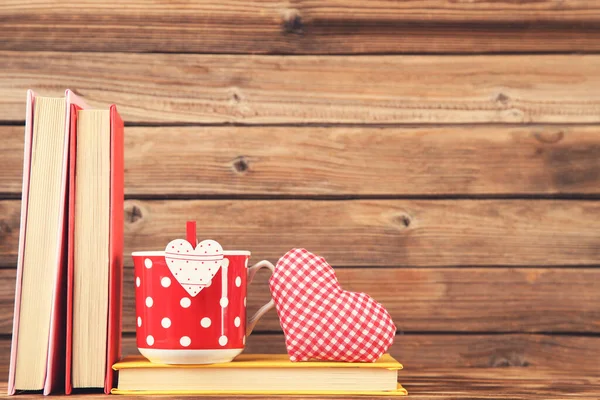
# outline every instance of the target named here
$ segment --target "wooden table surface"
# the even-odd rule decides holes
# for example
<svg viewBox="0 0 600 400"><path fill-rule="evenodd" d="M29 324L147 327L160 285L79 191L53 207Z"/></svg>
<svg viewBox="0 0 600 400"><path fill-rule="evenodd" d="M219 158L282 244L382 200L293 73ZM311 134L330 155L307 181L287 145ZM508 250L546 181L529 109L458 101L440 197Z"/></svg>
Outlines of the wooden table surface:
<svg viewBox="0 0 600 400"><path fill-rule="evenodd" d="M409 398L428 400L455 399L459 400L476 399L543 399L547 400L572 398L577 399L600 399L600 374L592 371L585 371L536 368L523 368L509 367L492 369L484 368L441 369L428 371L400 371L399 380L409 392ZM6 383L0 387L3 398L24 399L41 399L42 395L21 395L15 397L6 396ZM112 397L101 394L76 394L69 397L75 399L99 399ZM284 397L282 396L246 396L255 399ZM133 399L150 398L157 396L120 396ZM398 397L386 396L388 397L356 397L373 399L394 398ZM285 396L287 397L302 398L304 396ZM167 396L172 399L179 396ZM190 398L201 396L184 396Z"/></svg>

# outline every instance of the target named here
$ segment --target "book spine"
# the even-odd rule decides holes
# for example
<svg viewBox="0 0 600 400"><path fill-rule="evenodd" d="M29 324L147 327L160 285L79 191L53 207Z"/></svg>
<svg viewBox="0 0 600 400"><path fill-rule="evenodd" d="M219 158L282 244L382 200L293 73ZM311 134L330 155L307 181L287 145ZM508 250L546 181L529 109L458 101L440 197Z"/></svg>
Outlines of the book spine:
<svg viewBox="0 0 600 400"><path fill-rule="evenodd" d="M109 254L110 258L109 275L109 307L107 340L107 348L105 386L104 390L106 394L110 393L116 377L116 373L111 366L121 358L121 351L122 311L123 281L124 217L123 205L124 201L124 123L117 111L116 106L110 106L111 131L111 150L110 221L110 235Z"/></svg>

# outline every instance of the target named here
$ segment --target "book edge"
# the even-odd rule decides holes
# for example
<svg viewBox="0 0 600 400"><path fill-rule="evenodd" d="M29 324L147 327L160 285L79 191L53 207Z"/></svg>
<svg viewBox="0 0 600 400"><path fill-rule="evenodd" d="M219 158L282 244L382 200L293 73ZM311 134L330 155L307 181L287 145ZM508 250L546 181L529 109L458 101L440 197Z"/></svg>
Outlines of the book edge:
<svg viewBox="0 0 600 400"><path fill-rule="evenodd" d="M398 382L396 390L384 391L287 391L283 390L279 391L229 391L225 390L219 391L198 391L194 390L168 391L122 390L117 388L112 390L110 394L121 395L206 395L223 396L246 395L327 395L331 396L342 395L367 396L404 396L408 395L407 390Z"/></svg>
<svg viewBox="0 0 600 400"><path fill-rule="evenodd" d="M387 355L392 361L387 361L376 363L358 363L336 362L291 362L288 360L279 359L273 360L238 360L230 363L214 364L192 365L173 365L152 363L141 356L129 356L114 364L112 368L117 371L123 369L134 369L138 368L143 369L170 368L186 368L205 369L209 368L218 369L230 369L234 368L245 369L257 369L277 367L280 368L321 368L325 369L332 368L344 368L342 369L358 368L362 369L369 368L395 370L399 370L403 369L403 365L388 354ZM254 354L251 356L260 357L276 356L276 355Z"/></svg>

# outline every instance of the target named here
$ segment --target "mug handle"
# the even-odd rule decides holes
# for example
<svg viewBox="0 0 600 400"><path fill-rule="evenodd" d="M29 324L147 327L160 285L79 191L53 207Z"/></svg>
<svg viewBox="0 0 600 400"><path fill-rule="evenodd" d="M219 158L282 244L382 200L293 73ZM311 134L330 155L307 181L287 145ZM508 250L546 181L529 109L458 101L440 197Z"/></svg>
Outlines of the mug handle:
<svg viewBox="0 0 600 400"><path fill-rule="evenodd" d="M247 322L246 336L250 335L259 319L267 312L273 308L275 304L273 298L270 301L261 307L259 309ZM262 268L267 267L273 275L275 268L275 266L267 260L264 260L257 263L248 269L247 276L247 286L250 285L256 273Z"/></svg>

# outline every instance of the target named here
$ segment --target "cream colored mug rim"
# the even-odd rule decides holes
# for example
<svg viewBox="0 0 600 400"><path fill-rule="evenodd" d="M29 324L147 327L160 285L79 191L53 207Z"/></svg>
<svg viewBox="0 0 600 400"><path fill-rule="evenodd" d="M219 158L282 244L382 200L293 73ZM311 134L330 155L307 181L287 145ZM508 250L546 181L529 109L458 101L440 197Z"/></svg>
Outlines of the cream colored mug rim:
<svg viewBox="0 0 600 400"><path fill-rule="evenodd" d="M166 252L162 251L137 251L130 254L133 256L164 256ZM224 251L223 254L225 255L236 256L240 255L245 256L250 256L252 252L248 251L235 250L233 251Z"/></svg>

